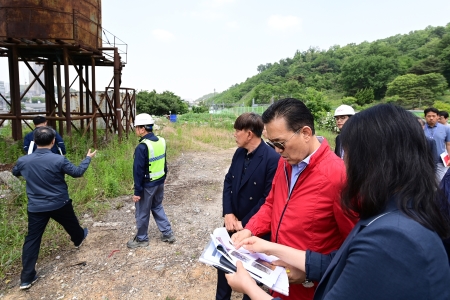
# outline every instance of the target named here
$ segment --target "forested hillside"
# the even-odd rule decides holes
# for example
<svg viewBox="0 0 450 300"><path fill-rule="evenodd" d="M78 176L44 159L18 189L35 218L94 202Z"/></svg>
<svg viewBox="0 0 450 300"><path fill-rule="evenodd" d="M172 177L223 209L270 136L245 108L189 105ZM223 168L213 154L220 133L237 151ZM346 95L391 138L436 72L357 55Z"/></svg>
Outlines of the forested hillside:
<svg viewBox="0 0 450 300"><path fill-rule="evenodd" d="M349 44L345 46L334 45L327 50L312 48L305 51L297 51L293 57L282 59L278 62L257 65L258 74L239 84L235 84L225 91L202 101L206 106L216 103L226 106L243 105L252 105L252 98L256 104L267 104L274 100L286 97L295 97L306 101L321 102L335 100L361 108L377 101L393 102L408 108L421 108L441 99L450 82L450 22L445 26L429 27L402 35L401 34L372 42L364 42L360 44Z"/></svg>

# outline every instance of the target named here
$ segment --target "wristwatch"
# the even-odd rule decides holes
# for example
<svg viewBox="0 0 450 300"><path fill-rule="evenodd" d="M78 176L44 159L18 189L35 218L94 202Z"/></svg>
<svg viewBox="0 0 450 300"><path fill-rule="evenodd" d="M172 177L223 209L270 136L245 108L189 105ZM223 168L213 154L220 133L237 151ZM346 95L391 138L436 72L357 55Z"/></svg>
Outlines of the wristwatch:
<svg viewBox="0 0 450 300"><path fill-rule="evenodd" d="M303 283L302 281L302 285L306 288L310 288L314 287L314 282L308 279L304 279L306 280Z"/></svg>

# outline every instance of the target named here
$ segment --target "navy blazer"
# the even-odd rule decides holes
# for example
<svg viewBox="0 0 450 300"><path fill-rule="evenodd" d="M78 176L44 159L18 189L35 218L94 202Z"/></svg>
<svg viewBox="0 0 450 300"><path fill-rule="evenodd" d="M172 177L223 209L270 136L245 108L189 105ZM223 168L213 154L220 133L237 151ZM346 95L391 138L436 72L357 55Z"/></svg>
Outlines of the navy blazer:
<svg viewBox="0 0 450 300"><path fill-rule="evenodd" d="M344 299L348 300L357 299L373 300L388 299L450 299L450 269L448 265L448 259L441 241L438 235L407 216L398 209L392 200L383 213L374 217L358 222L341 247L335 254L323 275L315 294L314 299ZM314 277L321 274L313 274L319 269L310 265L308 277ZM311 259L320 254L311 252Z"/></svg>
<svg viewBox="0 0 450 300"><path fill-rule="evenodd" d="M260 144L254 151L254 155L244 177L241 179L243 172L244 162L246 158L247 150L244 148L238 148L233 156L231 165L225 177L223 192L223 215L233 213L244 227L252 216L257 212L264 202L271 189L272 182L280 157L278 153L264 142L262 140Z"/></svg>

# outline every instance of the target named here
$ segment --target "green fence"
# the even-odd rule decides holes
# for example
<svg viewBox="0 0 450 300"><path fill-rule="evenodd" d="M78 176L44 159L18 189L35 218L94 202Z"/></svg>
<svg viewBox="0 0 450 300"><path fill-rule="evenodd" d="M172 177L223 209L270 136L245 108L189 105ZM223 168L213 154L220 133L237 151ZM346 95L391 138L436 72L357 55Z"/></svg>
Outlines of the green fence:
<svg viewBox="0 0 450 300"><path fill-rule="evenodd" d="M266 106L256 106L252 107L246 106L240 106L229 108L220 109L214 110L210 110L210 113L217 114L223 114L221 113L227 114L231 114L240 115L243 113L250 112L254 112L260 114L261 114L267 109L269 105L264 105Z"/></svg>

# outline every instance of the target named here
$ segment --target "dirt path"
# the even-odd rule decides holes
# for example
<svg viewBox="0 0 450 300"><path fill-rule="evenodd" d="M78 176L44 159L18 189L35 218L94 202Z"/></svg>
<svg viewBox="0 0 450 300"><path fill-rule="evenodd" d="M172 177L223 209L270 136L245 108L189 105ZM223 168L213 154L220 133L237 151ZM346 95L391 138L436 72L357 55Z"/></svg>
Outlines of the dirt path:
<svg viewBox="0 0 450 300"><path fill-rule="evenodd" d="M186 153L177 160L169 164L169 175L166 181L164 207L176 235L177 241L171 245L159 241L160 234L152 218L149 227L150 247L128 250L125 243L135 235L134 206L129 195L109 200L115 208L99 220L94 220L88 215L80 216L81 223L89 228L89 236L78 251L68 246L45 261L38 261L37 267L39 279L32 288L26 291L18 291L19 280L18 275L9 285L10 289L0 296L1 299L159 299L167 300L184 299L215 299L216 270L197 261L209 238L209 234L217 227L223 225L221 199L223 180L235 148L201 153ZM241 299L242 295L234 293L232 299Z"/></svg>

